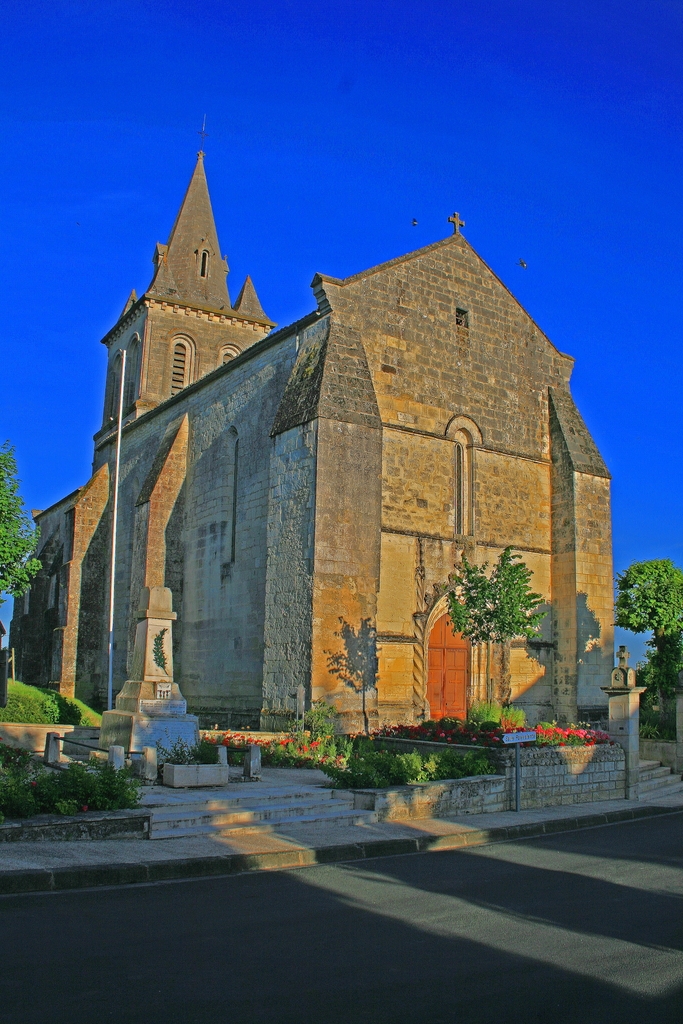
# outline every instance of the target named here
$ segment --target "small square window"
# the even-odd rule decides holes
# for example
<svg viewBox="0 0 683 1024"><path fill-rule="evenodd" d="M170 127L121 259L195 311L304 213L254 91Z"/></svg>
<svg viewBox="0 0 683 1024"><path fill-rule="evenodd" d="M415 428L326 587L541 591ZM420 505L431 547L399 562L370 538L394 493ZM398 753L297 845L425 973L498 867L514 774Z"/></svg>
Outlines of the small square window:
<svg viewBox="0 0 683 1024"><path fill-rule="evenodd" d="M456 326L468 328L469 326L469 315L467 310L456 308Z"/></svg>

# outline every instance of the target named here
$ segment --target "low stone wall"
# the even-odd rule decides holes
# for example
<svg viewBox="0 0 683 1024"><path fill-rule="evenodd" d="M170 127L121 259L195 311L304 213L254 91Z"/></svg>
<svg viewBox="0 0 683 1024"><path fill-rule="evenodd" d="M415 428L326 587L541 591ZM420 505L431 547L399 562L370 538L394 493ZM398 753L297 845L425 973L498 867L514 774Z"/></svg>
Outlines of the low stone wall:
<svg viewBox="0 0 683 1024"><path fill-rule="evenodd" d="M456 814L474 814L509 810L508 780L502 775L483 776L474 776L458 780L447 780L381 789L354 790L354 809L376 811L379 821L398 821L413 818L435 818Z"/></svg>
<svg viewBox="0 0 683 1024"><path fill-rule="evenodd" d="M151 815L149 811L144 809L119 811L87 812L71 816L65 816L46 814L27 819L6 821L0 825L0 843L35 841L116 840L141 839L149 839Z"/></svg>
<svg viewBox="0 0 683 1024"><path fill-rule="evenodd" d="M99 728L82 727L54 724L46 725L15 723L8 723L2 722L0 726L0 740L11 746L26 749L38 754L43 754L45 746L45 738L48 732L55 732L62 736L70 735L75 740L96 744L99 736ZM71 754L88 753L83 748L71 747L68 743L64 745L63 752Z"/></svg>
<svg viewBox="0 0 683 1024"><path fill-rule="evenodd" d="M521 801L523 809L620 799L625 798L625 757L623 749L618 745L605 744L585 747L523 747L520 752L522 783ZM380 794L376 810L395 804L401 817L433 816L510 809L514 808L515 760L514 750L448 744L447 747L461 753L471 751L486 752L502 776L481 776L454 781L420 784L388 790L362 791ZM386 738L380 744L387 749L407 751L417 750L421 753L442 752L447 745L428 741L415 741ZM499 786L485 785L481 780L499 779L504 785L504 804L492 806L498 798ZM426 791L413 798L402 796L385 800L387 794L426 787ZM403 807L422 806L424 813L403 812ZM439 788L445 786L454 787L452 797L441 794ZM459 787L471 783L470 789ZM428 787L436 787L432 793ZM383 820L395 820L389 816Z"/></svg>
<svg viewBox="0 0 683 1024"><path fill-rule="evenodd" d="M664 766L675 768L676 764L677 745L675 741L650 740L640 737L640 756L641 760L653 760L660 761Z"/></svg>
<svg viewBox="0 0 683 1024"><path fill-rule="evenodd" d="M626 794L626 772L624 751L619 745L600 745L585 747L524 747L520 752L522 783L521 802L522 809L620 799L624 799ZM514 751L496 751L498 764L505 770L512 808L514 799Z"/></svg>

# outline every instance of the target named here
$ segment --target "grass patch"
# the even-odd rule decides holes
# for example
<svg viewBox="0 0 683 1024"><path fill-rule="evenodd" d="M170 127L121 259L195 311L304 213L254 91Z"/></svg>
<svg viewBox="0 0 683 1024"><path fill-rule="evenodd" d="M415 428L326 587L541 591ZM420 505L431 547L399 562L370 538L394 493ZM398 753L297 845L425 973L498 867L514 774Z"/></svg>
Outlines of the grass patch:
<svg viewBox="0 0 683 1024"><path fill-rule="evenodd" d="M0 708L0 722L23 724L38 724L45 725L56 724L98 727L101 723L101 715L76 698L65 698L55 691L39 688L17 681L8 681L8 700L6 708Z"/></svg>

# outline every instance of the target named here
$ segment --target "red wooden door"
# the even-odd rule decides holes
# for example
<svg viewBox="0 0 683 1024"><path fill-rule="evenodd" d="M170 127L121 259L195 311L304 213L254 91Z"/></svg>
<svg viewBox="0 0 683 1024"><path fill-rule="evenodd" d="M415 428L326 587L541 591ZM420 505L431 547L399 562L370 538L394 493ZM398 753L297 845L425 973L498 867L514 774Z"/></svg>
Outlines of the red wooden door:
<svg viewBox="0 0 683 1024"><path fill-rule="evenodd" d="M428 676L427 695L432 719L447 717L464 719L466 715L466 699L469 676L470 654L469 643L462 635L453 633L449 617L446 613L435 624L430 634L428 653Z"/></svg>

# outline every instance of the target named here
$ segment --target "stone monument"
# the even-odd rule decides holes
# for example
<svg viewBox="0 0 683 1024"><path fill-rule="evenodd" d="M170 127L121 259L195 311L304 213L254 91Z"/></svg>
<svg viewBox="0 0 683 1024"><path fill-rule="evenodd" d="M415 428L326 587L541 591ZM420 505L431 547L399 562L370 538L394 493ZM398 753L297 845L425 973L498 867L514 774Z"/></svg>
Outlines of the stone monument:
<svg viewBox="0 0 683 1024"><path fill-rule="evenodd" d="M127 680L116 698L115 709L103 713L99 743L100 749L107 750L113 745L123 746L127 755L141 755L144 747L155 747L159 743L167 748L175 741L181 739L193 746L199 739L198 718L187 714L187 706L178 685L173 681L172 624L177 616L172 610L172 595L169 588L157 586L142 589L139 609L132 668L132 679Z"/></svg>
<svg viewBox="0 0 683 1024"><path fill-rule="evenodd" d="M625 646L620 646L617 653L619 665L611 671L611 686L600 688L607 694L609 703L609 716L608 731L611 738L622 746L625 752L626 779L625 792L626 799L638 799L639 791L640 758L639 741L639 714L640 696L646 687L636 687L636 672L628 663L629 653Z"/></svg>

